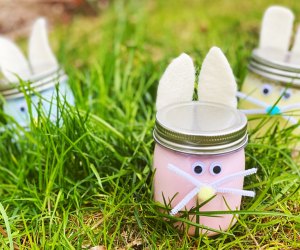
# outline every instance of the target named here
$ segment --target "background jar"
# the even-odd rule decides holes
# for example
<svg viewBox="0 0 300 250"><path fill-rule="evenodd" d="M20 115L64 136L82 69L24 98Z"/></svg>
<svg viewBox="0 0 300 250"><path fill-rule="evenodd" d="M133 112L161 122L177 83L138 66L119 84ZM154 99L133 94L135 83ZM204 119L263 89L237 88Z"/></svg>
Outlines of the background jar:
<svg viewBox="0 0 300 250"><path fill-rule="evenodd" d="M68 78L64 71L55 69L36 76L30 80L29 88L25 83L23 92L19 89L18 85L10 85L7 89L7 84L3 84L1 91L1 93L5 100L3 104L3 111L8 115L12 116L19 125L24 127L28 127L30 122L30 117L28 105L30 103L31 107L32 116L34 119L38 117L38 113L37 109L41 103L42 107L42 111L53 121L56 121L57 115L57 92L56 87L58 87L59 98L61 103L64 103L65 98L70 105L74 105L74 96L68 84ZM30 102L25 99L24 90L30 96Z"/></svg>
<svg viewBox="0 0 300 250"><path fill-rule="evenodd" d="M247 120L244 114L233 108L213 103L189 102L168 106L162 109L157 112L155 129L153 134L156 142L154 154L154 167L155 171L154 182L154 200L174 208L196 185L169 169L172 165L208 186L215 181L227 176L245 169L245 159L244 148L247 142ZM222 194L216 193L214 197L206 204L200 207L199 211L221 211L236 210L240 208L241 196L232 194ZM195 222L199 219L198 223L204 226L219 230L226 230L236 222L232 214L218 214L219 217L197 216L192 215L188 216L191 221ZM200 189L199 193L188 202L182 210L188 210L205 201L206 193L207 189ZM243 189L243 176L222 184L222 186L238 189ZM192 236L196 231L196 227L191 226L188 231ZM200 230L200 233L207 233L213 236L213 232ZM182 229L186 226L179 223L175 224Z"/></svg>
<svg viewBox="0 0 300 250"><path fill-rule="evenodd" d="M279 122L282 128L297 123L300 109L300 60L288 52L273 50L275 49L255 49L252 53L248 67L249 71L243 83L241 91L238 95L240 97L239 104L239 108L245 110L245 113L249 114L252 121L248 124L251 128L255 128L261 120L261 114L268 114L272 116L268 122L256 135L262 135L275 122ZM300 129L298 128L293 131L298 134L300 133Z"/></svg>

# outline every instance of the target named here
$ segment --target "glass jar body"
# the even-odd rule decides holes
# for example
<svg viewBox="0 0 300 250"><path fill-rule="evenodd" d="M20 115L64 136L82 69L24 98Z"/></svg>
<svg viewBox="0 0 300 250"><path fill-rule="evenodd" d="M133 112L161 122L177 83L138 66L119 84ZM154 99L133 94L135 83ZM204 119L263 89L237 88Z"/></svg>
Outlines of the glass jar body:
<svg viewBox="0 0 300 250"><path fill-rule="evenodd" d="M255 135L262 136L272 126L277 123L283 128L297 123L300 115L300 89L295 88L290 84L277 81L266 78L251 71L250 70L244 81L241 92L251 98L247 99L239 98L239 108L247 112L253 110L262 110L261 114L249 114L248 117L250 118L248 124L251 129L255 129L261 122L261 117L268 118L268 119L258 131ZM300 129L296 128L293 133L300 134Z"/></svg>
<svg viewBox="0 0 300 250"><path fill-rule="evenodd" d="M39 114L38 109L41 108L39 111L44 112L45 116L49 117L51 121L56 122L57 118L57 94L59 95L59 99L62 105L65 100L72 106L75 104L75 100L72 91L69 86L68 82L67 77L63 77L59 83L58 90L56 90L56 82L50 87L33 94L30 97L30 102L27 101L24 95L18 96L15 98L11 98L7 99L3 105L3 109L5 113L13 117L18 124L23 127L28 127L30 123L30 116L29 111L31 108L31 114L33 119L38 119ZM29 109L28 104L32 105Z"/></svg>
<svg viewBox="0 0 300 250"><path fill-rule="evenodd" d="M154 160L153 165L155 171L154 182L154 200L169 207L173 208L185 198L188 193L195 189L195 183L180 175L170 169L170 165L174 166L206 186L210 186L215 182L225 177L244 170L245 168L245 156L243 148L233 152L225 154L213 155L201 155L181 153L164 147L156 143L154 154ZM241 196L236 194L228 193L215 192L214 196L204 205L198 205L205 201L198 198L206 189L200 187L197 195L191 198L189 202L180 210L189 210L198 206L200 212L239 210L241 202ZM230 214L224 214L217 212L216 217L201 215L197 216L193 214L189 214L189 220L193 222L213 229L225 231L236 223L236 215ZM242 190L243 186L244 177L237 177L214 187L214 189L227 188L232 188ZM198 229L194 226L190 226L182 223L175 223L175 226L183 230L188 226L188 234L193 235L196 233L212 235L217 233L203 229ZM200 174L195 172L195 164L201 165L203 169ZM220 173L214 173L214 166L219 166L221 169Z"/></svg>

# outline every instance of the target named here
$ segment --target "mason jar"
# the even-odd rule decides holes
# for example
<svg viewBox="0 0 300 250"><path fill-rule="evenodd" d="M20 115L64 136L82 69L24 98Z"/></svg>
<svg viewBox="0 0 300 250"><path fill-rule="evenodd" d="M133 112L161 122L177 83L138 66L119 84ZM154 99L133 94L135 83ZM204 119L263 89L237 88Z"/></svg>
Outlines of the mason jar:
<svg viewBox="0 0 300 250"><path fill-rule="evenodd" d="M38 118L38 111L44 112L45 116L49 117L51 121L56 122L58 112L57 109L57 94L58 92L60 101L62 104L66 100L70 105L74 105L74 96L68 84L68 78L64 71L55 69L56 70L51 70L35 76L29 79L30 85L23 84L25 89L21 90L18 84L8 83L2 84L1 93L4 98L3 109L4 113L13 117L18 124L23 127L29 127L30 121L30 114L29 110L31 109L31 113L34 120ZM25 100L27 95L31 100ZM25 91L26 97L24 94ZM30 107L27 105L30 104Z"/></svg>
<svg viewBox="0 0 300 250"><path fill-rule="evenodd" d="M247 143L247 120L245 115L238 110L227 106L214 103L200 102L188 102L168 106L158 111L156 117L156 122L153 134L156 143L154 153L154 200L167 207L171 216L177 216L189 210L188 220L201 225L197 227L178 222L174 225L183 230L187 230L190 235L197 233L213 235L217 232L205 229L206 226L211 229L224 231L231 227L236 221L235 215L219 212L213 217L201 212L240 210L241 196L254 196L254 192L243 190L244 176L255 173L257 169L245 170L245 157L244 148Z"/></svg>
<svg viewBox="0 0 300 250"><path fill-rule="evenodd" d="M242 86L241 92L238 92L237 96L239 97L239 108L246 114L253 118L249 125L254 128L261 122L262 114L268 118L269 118L268 123L265 124L258 134L260 135L272 126L276 122L280 124L281 128L292 125L298 124L300 112L300 55L269 48L267 49L260 49L258 48L253 50L248 67L249 71ZM299 127L293 131L298 134L300 133Z"/></svg>

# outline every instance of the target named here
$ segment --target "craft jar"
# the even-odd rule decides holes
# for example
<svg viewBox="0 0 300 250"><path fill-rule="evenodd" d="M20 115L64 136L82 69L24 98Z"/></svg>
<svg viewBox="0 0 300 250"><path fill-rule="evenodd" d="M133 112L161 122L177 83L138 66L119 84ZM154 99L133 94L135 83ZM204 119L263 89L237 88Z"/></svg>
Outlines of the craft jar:
<svg viewBox="0 0 300 250"><path fill-rule="evenodd" d="M3 111L8 115L12 116L19 125L23 127L28 127L30 123L30 112L33 119L37 119L39 115L39 111L43 112L51 121L55 122L59 113L57 107L57 102L59 99L62 104L66 100L70 105L74 105L74 96L68 84L68 78L63 70L51 70L35 76L31 79L29 85L24 84L23 87L16 86L9 84L10 88L2 88L1 93L5 100L3 104ZM8 86L6 83L2 86ZM23 88L23 90L19 89Z"/></svg>
<svg viewBox="0 0 300 250"><path fill-rule="evenodd" d="M282 127L289 125L297 124L300 108L300 61L298 55L288 52L271 49L255 49L252 53L248 67L249 68L249 72L244 82L241 90L238 94L239 99L239 108L243 110L243 112L249 115L257 115L266 114L273 117L269 122L269 126L265 125L261 131L266 131L274 122L278 121ZM259 120L249 123L251 127L256 127ZM300 131L297 127L296 131L299 133Z"/></svg>
<svg viewBox="0 0 300 250"><path fill-rule="evenodd" d="M190 235L197 233L212 235L217 232L208 230L207 228L224 231L231 227L236 221L236 215L217 212L214 217L204 212L239 210L242 195L254 196L254 192L243 190L244 176L254 173L257 169L245 170L245 159L244 148L247 143L247 120L244 114L238 110L230 107L213 103L191 102L168 105L157 112L155 129L153 133L156 144L154 154L154 200L168 207L171 216L175 216L183 211L189 211L189 220L195 223L199 223L201 227L190 226L186 224L174 223L177 227L187 230ZM196 208L193 213L192 208Z"/></svg>

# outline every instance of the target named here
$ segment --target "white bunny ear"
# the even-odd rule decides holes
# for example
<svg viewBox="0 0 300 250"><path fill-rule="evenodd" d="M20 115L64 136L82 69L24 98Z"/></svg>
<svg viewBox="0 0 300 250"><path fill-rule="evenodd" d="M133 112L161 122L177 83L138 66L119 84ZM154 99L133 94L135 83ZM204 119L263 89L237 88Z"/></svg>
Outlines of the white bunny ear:
<svg viewBox="0 0 300 250"><path fill-rule="evenodd" d="M300 25L299 27L298 25L297 30L295 37L293 46L291 51L293 52L291 53L295 53L299 54L300 52Z"/></svg>
<svg viewBox="0 0 300 250"><path fill-rule="evenodd" d="M292 46L291 52L289 56L289 63L294 64L300 65L300 26L298 26L294 41L293 48Z"/></svg>
<svg viewBox="0 0 300 250"><path fill-rule="evenodd" d="M281 50L286 51L289 49L292 32L293 26L294 16L292 12L287 8L279 6L272 6L266 10L263 18L260 36L259 48L263 49L266 48L272 48Z"/></svg>
<svg viewBox="0 0 300 250"><path fill-rule="evenodd" d="M0 37L0 65L2 72L6 79L10 82L18 82L18 76L22 79L27 80L30 76L31 74L29 66L26 59L23 54L17 46L11 41L10 40L3 37Z"/></svg>
<svg viewBox="0 0 300 250"><path fill-rule="evenodd" d="M231 68L225 56L222 52L218 47L212 47L204 59L198 80L198 97L199 101L208 102L215 102L230 106L237 109L237 101L236 97L237 87L235 79Z"/></svg>
<svg viewBox="0 0 300 250"><path fill-rule="evenodd" d="M41 73L50 69L58 68L58 64L56 58L53 53L49 45L47 32L46 25L46 21L44 18L40 18L34 23L29 42L29 61L32 68L34 74L36 74Z"/></svg>
<svg viewBox="0 0 300 250"><path fill-rule="evenodd" d="M164 107L170 104L184 102L188 101L192 101L195 79L195 70L192 59L188 55L183 53L178 57L171 62L165 71L163 75L160 80L157 93L157 98L156 103L157 111Z"/></svg>

